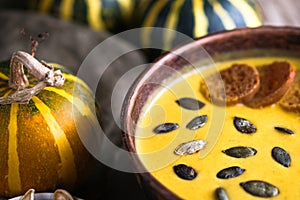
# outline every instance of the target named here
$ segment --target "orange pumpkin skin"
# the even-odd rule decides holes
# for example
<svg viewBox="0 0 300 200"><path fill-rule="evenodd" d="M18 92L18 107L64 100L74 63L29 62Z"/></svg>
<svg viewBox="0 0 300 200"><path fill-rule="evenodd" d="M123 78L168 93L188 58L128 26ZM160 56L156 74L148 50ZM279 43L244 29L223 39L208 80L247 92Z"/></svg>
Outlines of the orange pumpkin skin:
<svg viewBox="0 0 300 200"><path fill-rule="evenodd" d="M36 192L48 191L52 191L58 188L63 188L72 192L77 191L87 178L97 162L94 158L86 149L82 143L76 127L84 127L85 134L92 137L93 133L93 127L98 126L97 118L93 111L95 108L95 102L92 93L86 84L68 72L62 67L60 69L65 77L65 84L61 87L46 87L38 94L32 98L28 104L19 104L15 103L6 105L0 105L0 197L11 197L23 194L30 188L34 188ZM14 92L8 87L9 69L9 62L0 63L0 96L4 96ZM36 84L36 79L27 77L31 84Z"/></svg>

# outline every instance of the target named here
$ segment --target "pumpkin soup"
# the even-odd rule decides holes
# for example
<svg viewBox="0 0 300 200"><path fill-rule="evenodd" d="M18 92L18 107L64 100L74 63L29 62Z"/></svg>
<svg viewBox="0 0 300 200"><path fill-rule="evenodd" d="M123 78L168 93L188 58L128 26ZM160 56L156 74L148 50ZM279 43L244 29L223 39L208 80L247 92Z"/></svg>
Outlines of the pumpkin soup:
<svg viewBox="0 0 300 200"><path fill-rule="evenodd" d="M278 101L266 106L255 108L243 103L237 103L233 105L222 106L213 104L201 91L201 84L211 72L214 67L202 67L203 70L186 70L182 75L167 81L165 85L161 85L153 95L149 97L141 113L136 127L135 140L136 148L140 158L149 172L162 184L181 198L186 199L218 199L217 195L226 196L230 199L256 199L272 197L272 199L300 199L300 158L299 154L300 148L300 117L299 113L287 110L280 106ZM299 71L300 67L300 60L286 57L263 57L261 58L246 58L216 63L216 69L220 71L236 64L245 64L258 68L263 65L270 64L276 61L286 61L292 65Z"/></svg>

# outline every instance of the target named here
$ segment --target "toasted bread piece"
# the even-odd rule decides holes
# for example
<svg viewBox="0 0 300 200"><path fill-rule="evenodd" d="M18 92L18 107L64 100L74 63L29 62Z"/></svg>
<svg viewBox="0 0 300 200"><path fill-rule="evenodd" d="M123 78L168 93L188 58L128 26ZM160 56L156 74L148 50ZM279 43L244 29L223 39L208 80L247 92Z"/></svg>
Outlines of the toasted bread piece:
<svg viewBox="0 0 300 200"><path fill-rule="evenodd" d="M260 86L259 90L255 95L250 101L243 102L248 106L256 108L267 106L272 104L280 100L291 86L293 82L295 75L295 69L289 62L283 61L276 61L268 65L265 65L257 67L260 77Z"/></svg>
<svg viewBox="0 0 300 200"><path fill-rule="evenodd" d="M287 92L279 102L279 105L283 107L283 108L287 110L296 112L300 112L300 70L297 70L296 73L293 83Z"/></svg>
<svg viewBox="0 0 300 200"><path fill-rule="evenodd" d="M245 64L234 64L230 67L220 71L220 74L216 73L210 76L205 79L205 83L202 83L200 89L203 94L214 103L220 105L226 103L227 105L231 105L245 101L249 101L259 89L260 82L259 78L259 74L255 67L250 66Z"/></svg>

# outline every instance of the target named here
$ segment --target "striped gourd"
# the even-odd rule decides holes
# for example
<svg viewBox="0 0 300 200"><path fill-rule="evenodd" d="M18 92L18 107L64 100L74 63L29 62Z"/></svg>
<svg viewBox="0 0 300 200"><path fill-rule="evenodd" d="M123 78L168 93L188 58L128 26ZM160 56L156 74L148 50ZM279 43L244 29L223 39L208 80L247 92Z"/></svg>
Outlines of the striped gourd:
<svg viewBox="0 0 300 200"><path fill-rule="evenodd" d="M87 24L91 27L98 30L106 30L115 33L133 28L150 27L161 27L177 31L186 35L192 38L197 38L218 31L229 30L240 27L256 27L262 25L262 19L261 10L258 4L253 0L31 0L31 7L37 10L57 16L64 19L69 19ZM162 33L155 33L148 29L143 29L139 40L141 48L152 46L151 44L161 44L161 48L167 50L171 49L178 45L175 32L166 31ZM154 53L153 57L159 56ZM146 51L152 53L156 51Z"/></svg>
<svg viewBox="0 0 300 200"><path fill-rule="evenodd" d="M256 27L262 25L262 19L260 7L254 0L145 0L137 6L137 11L136 18L138 22L136 27L161 27L175 30L192 38L198 38L214 32L233 29L240 27ZM154 41L163 45L165 50L172 48L179 44L174 44L175 38L174 32L167 31L162 33L162 35L155 34L147 29L142 32L141 39L143 46L147 46Z"/></svg>
<svg viewBox="0 0 300 200"><path fill-rule="evenodd" d="M76 188L80 186L95 166L96 160L87 151L81 141L82 135L78 136L78 127L83 127L86 135L92 136L93 132L93 128L98 124L97 118L93 111L95 104L92 93L88 86L81 80L71 74L64 68L56 64L52 65L61 70L65 78L64 86L58 87L46 87L30 100L28 104L13 103L0 105L0 197L10 197L24 194L28 189L33 188L38 192L45 191L52 191L58 187L67 189L73 192ZM0 65L0 97L9 95L14 91L8 86L9 72L10 74L9 62L2 62ZM37 80L31 77L28 77L30 85L36 84Z"/></svg>
<svg viewBox="0 0 300 200"><path fill-rule="evenodd" d="M131 15L134 11L136 4L137 0L30 0L30 4L29 7L35 10L50 14L67 20L71 20L89 25L91 27L98 30L107 30L113 32L117 32L126 28L130 26Z"/></svg>

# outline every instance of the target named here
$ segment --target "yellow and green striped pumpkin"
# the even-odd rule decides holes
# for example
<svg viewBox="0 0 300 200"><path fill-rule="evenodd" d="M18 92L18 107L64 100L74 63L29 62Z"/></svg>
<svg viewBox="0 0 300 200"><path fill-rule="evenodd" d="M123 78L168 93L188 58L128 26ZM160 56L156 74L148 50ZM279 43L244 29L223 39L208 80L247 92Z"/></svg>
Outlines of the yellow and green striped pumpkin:
<svg viewBox="0 0 300 200"><path fill-rule="evenodd" d="M91 91L86 84L75 76L71 74L64 68L56 64L54 66L62 71L66 81L62 87L46 87L38 94L32 98L28 104L22 104L14 103L6 105L0 105L0 197L10 197L24 194L28 189L33 188L38 192L43 191L52 191L57 188L64 188L72 191L77 190L84 181L95 165L96 161L88 152L82 143L77 131L76 126L82 126L86 130L85 134L91 136L93 134L93 127L98 125L98 120L92 109L95 108L95 102ZM9 62L2 62L0 65L0 96L10 95L13 91L8 87L9 71ZM35 79L28 77L31 86L36 83Z"/></svg>
<svg viewBox="0 0 300 200"><path fill-rule="evenodd" d="M256 27L262 25L262 21L261 10L258 4L253 0L147 0L141 1L137 8L136 19L138 20L136 27L161 27L177 31L186 35L192 38L196 38L204 36L208 34L220 31L229 30L241 27ZM160 36L146 29L141 33L141 41L144 46L148 46L151 42L155 41L162 44L164 49L170 49L179 44L174 44L176 40L175 37L174 32L167 31Z"/></svg>
<svg viewBox="0 0 300 200"><path fill-rule="evenodd" d="M253 27L261 25L262 21L261 15L261 11L255 0L29 0L30 8L41 12L46 13L65 19L84 23L95 29L102 30L108 30L114 32L122 30L127 30L134 27L164 27L179 31L188 35L193 38L202 36L216 31L232 29L238 27Z"/></svg>
<svg viewBox="0 0 300 200"><path fill-rule="evenodd" d="M29 6L31 9L50 14L66 20L71 20L89 25L91 28L98 30L107 30L113 32L118 32L125 29L130 26L130 22L132 13L134 12L137 0L29 0L30 4Z"/></svg>
<svg viewBox="0 0 300 200"><path fill-rule="evenodd" d="M253 27L260 26L262 23L260 9L255 1L251 0L147 0L145 1L141 1L137 9L139 18L138 27L162 27L167 28L181 32L193 38L195 38L218 31L233 29L239 27Z"/></svg>
<svg viewBox="0 0 300 200"><path fill-rule="evenodd" d="M198 38L214 32L234 29L240 27L256 27L262 25L262 17L261 10L258 3L254 0L30 0L32 9L55 15L61 18L84 23L97 30L106 30L115 33L133 28L150 27L161 27L177 31L186 35L192 38ZM173 48L178 45L175 34L176 33L167 31L161 35L147 29L143 30L138 41L140 46L149 48L153 42L161 44L163 49L167 50ZM159 55L161 51L152 51L147 51L151 60Z"/></svg>

